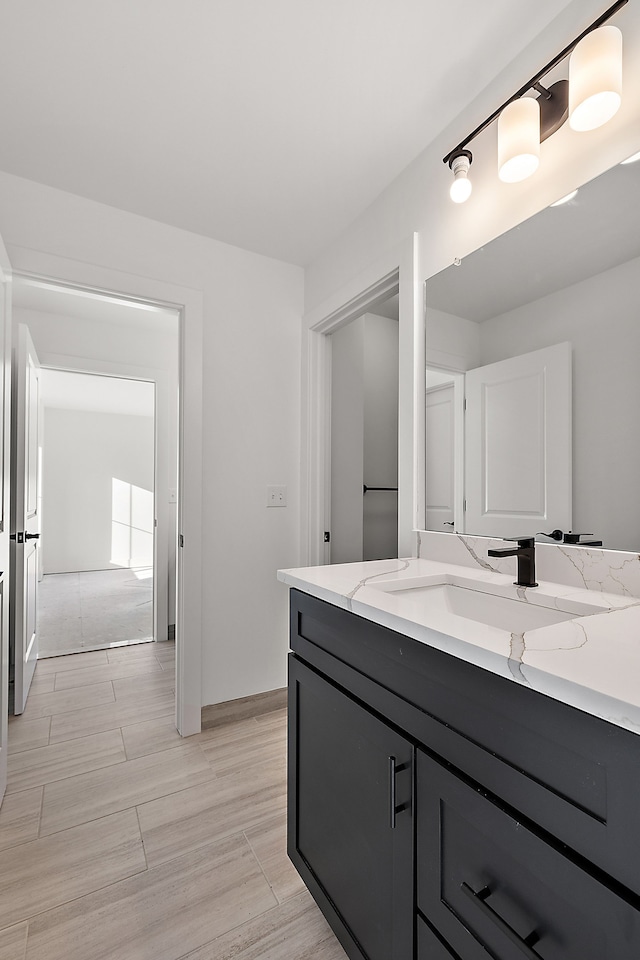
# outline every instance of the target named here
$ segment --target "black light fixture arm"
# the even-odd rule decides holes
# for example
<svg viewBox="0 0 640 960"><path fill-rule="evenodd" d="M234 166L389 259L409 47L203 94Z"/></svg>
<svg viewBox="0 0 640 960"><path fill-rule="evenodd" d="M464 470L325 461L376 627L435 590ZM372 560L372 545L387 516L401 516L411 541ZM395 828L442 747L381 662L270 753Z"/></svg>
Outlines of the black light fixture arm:
<svg viewBox="0 0 640 960"><path fill-rule="evenodd" d="M534 89L545 99L551 99L552 93L549 89L543 86L540 82L532 83L532 89Z"/></svg>
<svg viewBox="0 0 640 960"><path fill-rule="evenodd" d="M549 92L539 84L543 78L570 54L580 41L590 33L602 26L616 14L621 8L627 4L629 0L619 0L610 7L533 77L499 107L452 150L443 159L443 163L451 165L451 160L462 152L474 139L497 119L507 105L520 98L533 87L546 97Z"/></svg>

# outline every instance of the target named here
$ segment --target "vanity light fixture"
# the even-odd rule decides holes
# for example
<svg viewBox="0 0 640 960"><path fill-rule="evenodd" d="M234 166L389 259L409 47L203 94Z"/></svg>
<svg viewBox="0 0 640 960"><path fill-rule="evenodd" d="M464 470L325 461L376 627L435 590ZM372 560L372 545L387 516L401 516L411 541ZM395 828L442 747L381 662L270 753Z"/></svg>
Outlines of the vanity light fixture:
<svg viewBox="0 0 640 960"><path fill-rule="evenodd" d="M444 159L455 175L450 194L454 202L461 203L469 197L472 188L467 176L472 156L467 146L498 118L498 174L502 181L511 183L523 180L534 173L539 164L541 143L558 130L568 118L572 129L582 131L596 129L614 116L620 106L622 91L622 34L617 27L606 24L629 0L617 1L452 150ZM545 88L541 81L569 55L569 81L562 79ZM538 95L527 97L533 90Z"/></svg>

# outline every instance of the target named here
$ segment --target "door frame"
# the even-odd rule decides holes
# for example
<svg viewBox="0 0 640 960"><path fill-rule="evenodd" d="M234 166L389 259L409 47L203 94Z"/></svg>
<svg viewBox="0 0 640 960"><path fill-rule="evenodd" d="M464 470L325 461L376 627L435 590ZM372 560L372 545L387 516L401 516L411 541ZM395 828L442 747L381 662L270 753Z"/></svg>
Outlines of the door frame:
<svg viewBox="0 0 640 960"><path fill-rule="evenodd" d="M167 442L169 414L168 379L166 372L159 369L59 354L44 353L39 358L41 368L81 374L147 382L154 384L154 515L156 522L154 533L153 623L154 639L161 642L168 640L169 516L169 446ZM42 449L46 449L46 433Z"/></svg>
<svg viewBox="0 0 640 960"><path fill-rule="evenodd" d="M302 363L300 552L302 565L320 565L330 562L330 545L324 543L323 531L330 530L331 422L331 334L344 325L368 312L375 312L375 307L394 293L399 292L398 526L398 556L412 556L415 552L413 531L423 527L425 514L425 332L424 311L418 274L418 235L414 233L395 248L384 255L330 297L304 315L302 323L301 359Z"/></svg>
<svg viewBox="0 0 640 960"><path fill-rule="evenodd" d="M10 673L10 692L9 705L13 714L20 715L24 712L38 657L37 599L40 559L41 516L39 512L41 501L40 442L42 426L39 381L41 366L28 326L21 323L15 326L16 336L12 351L11 376L11 425L10 518L11 534L9 592L9 633L10 655L13 660L13 679ZM32 581L29 573L29 560L34 564ZM30 609L33 613L33 626L30 630ZM32 477L35 485L33 500L31 488ZM35 541L30 544L28 539L35 536ZM31 406L35 395L36 405Z"/></svg>
<svg viewBox="0 0 640 960"><path fill-rule="evenodd" d="M201 681L202 647L202 545L203 469L202 440L203 406L203 295L201 291L156 279L132 274L22 247L12 250L13 273L56 285L65 285L98 295L176 309L179 315L178 416L178 531L180 545L177 551L176 636L176 727L183 737L200 732L202 700Z"/></svg>
<svg viewBox="0 0 640 960"><path fill-rule="evenodd" d="M11 407L12 325L11 311L12 299L12 269L3 240L0 235L0 296L2 300L0 307L0 568L2 572L0 576L0 805L4 797L7 775L9 685L9 669L10 522L10 441Z"/></svg>

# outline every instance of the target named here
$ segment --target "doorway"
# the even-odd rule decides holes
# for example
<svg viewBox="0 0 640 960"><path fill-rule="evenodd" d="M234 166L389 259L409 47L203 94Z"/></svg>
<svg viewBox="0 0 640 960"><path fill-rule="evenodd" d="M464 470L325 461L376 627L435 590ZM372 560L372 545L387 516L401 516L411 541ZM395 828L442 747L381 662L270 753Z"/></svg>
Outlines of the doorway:
<svg viewBox="0 0 640 960"><path fill-rule="evenodd" d="M331 460L330 437L331 403L331 343L329 335L351 320L376 310L379 305L398 293L398 429L397 556L406 557L415 555L416 545L414 530L424 529L425 487L425 331L423 298L417 278L417 235L413 233L303 317L302 353L301 520L301 561L305 566L331 562L328 538L331 509Z"/></svg>
<svg viewBox="0 0 640 960"><path fill-rule="evenodd" d="M14 275L14 329L29 331L39 358L48 411L40 400L43 420L56 449L43 463L46 485L42 531L41 603L35 606L44 618L45 634L57 618L58 636L40 654L46 656L121 645L133 639L167 641L176 631L178 602L177 575L178 472L180 364L180 313L177 308L28 276ZM58 583L67 596L49 590L48 575L62 576L77 574ZM115 610L113 593L129 596L128 610ZM83 487L78 478L88 471L92 482ZM68 400L74 383L76 400ZM146 449L144 469L139 460ZM122 417L130 419L125 430Z"/></svg>
<svg viewBox="0 0 640 960"><path fill-rule="evenodd" d="M330 334L331 348L331 495L330 554L332 563L348 562L398 557L398 415L399 299L395 292L390 298Z"/></svg>
<svg viewBox="0 0 640 960"><path fill-rule="evenodd" d="M160 639L153 616L155 484L155 388L152 382L43 368L40 373L40 393L42 408L41 457L41 540L37 612L39 659ZM168 570L157 570L158 578L168 579Z"/></svg>

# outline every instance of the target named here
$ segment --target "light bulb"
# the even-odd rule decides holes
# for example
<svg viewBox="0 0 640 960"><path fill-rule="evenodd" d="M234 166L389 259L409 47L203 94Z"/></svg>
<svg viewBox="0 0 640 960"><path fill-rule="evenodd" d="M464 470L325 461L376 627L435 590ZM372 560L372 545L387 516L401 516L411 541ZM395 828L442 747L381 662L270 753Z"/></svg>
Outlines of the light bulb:
<svg viewBox="0 0 640 960"><path fill-rule="evenodd" d="M471 154L467 151L452 158L450 165L454 175L454 180L450 188L450 196L453 201L457 203L463 203L468 199L472 191L472 184L468 177L468 173L471 161Z"/></svg>
<svg viewBox="0 0 640 960"><path fill-rule="evenodd" d="M465 202L471 194L472 190L472 184L466 174L457 174L450 188L450 196L453 201L457 203Z"/></svg>
<svg viewBox="0 0 640 960"><path fill-rule="evenodd" d="M537 99L524 97L513 101L504 108L498 120L498 167L499 177L502 181L511 183L523 180L533 174L539 165L540 145L540 108Z"/></svg>
<svg viewBox="0 0 640 960"><path fill-rule="evenodd" d="M621 104L622 88L622 34L618 27L607 25L599 28L586 35L576 46L571 55L569 65L569 121L571 128L577 131L590 131L602 125L614 116Z"/></svg>

